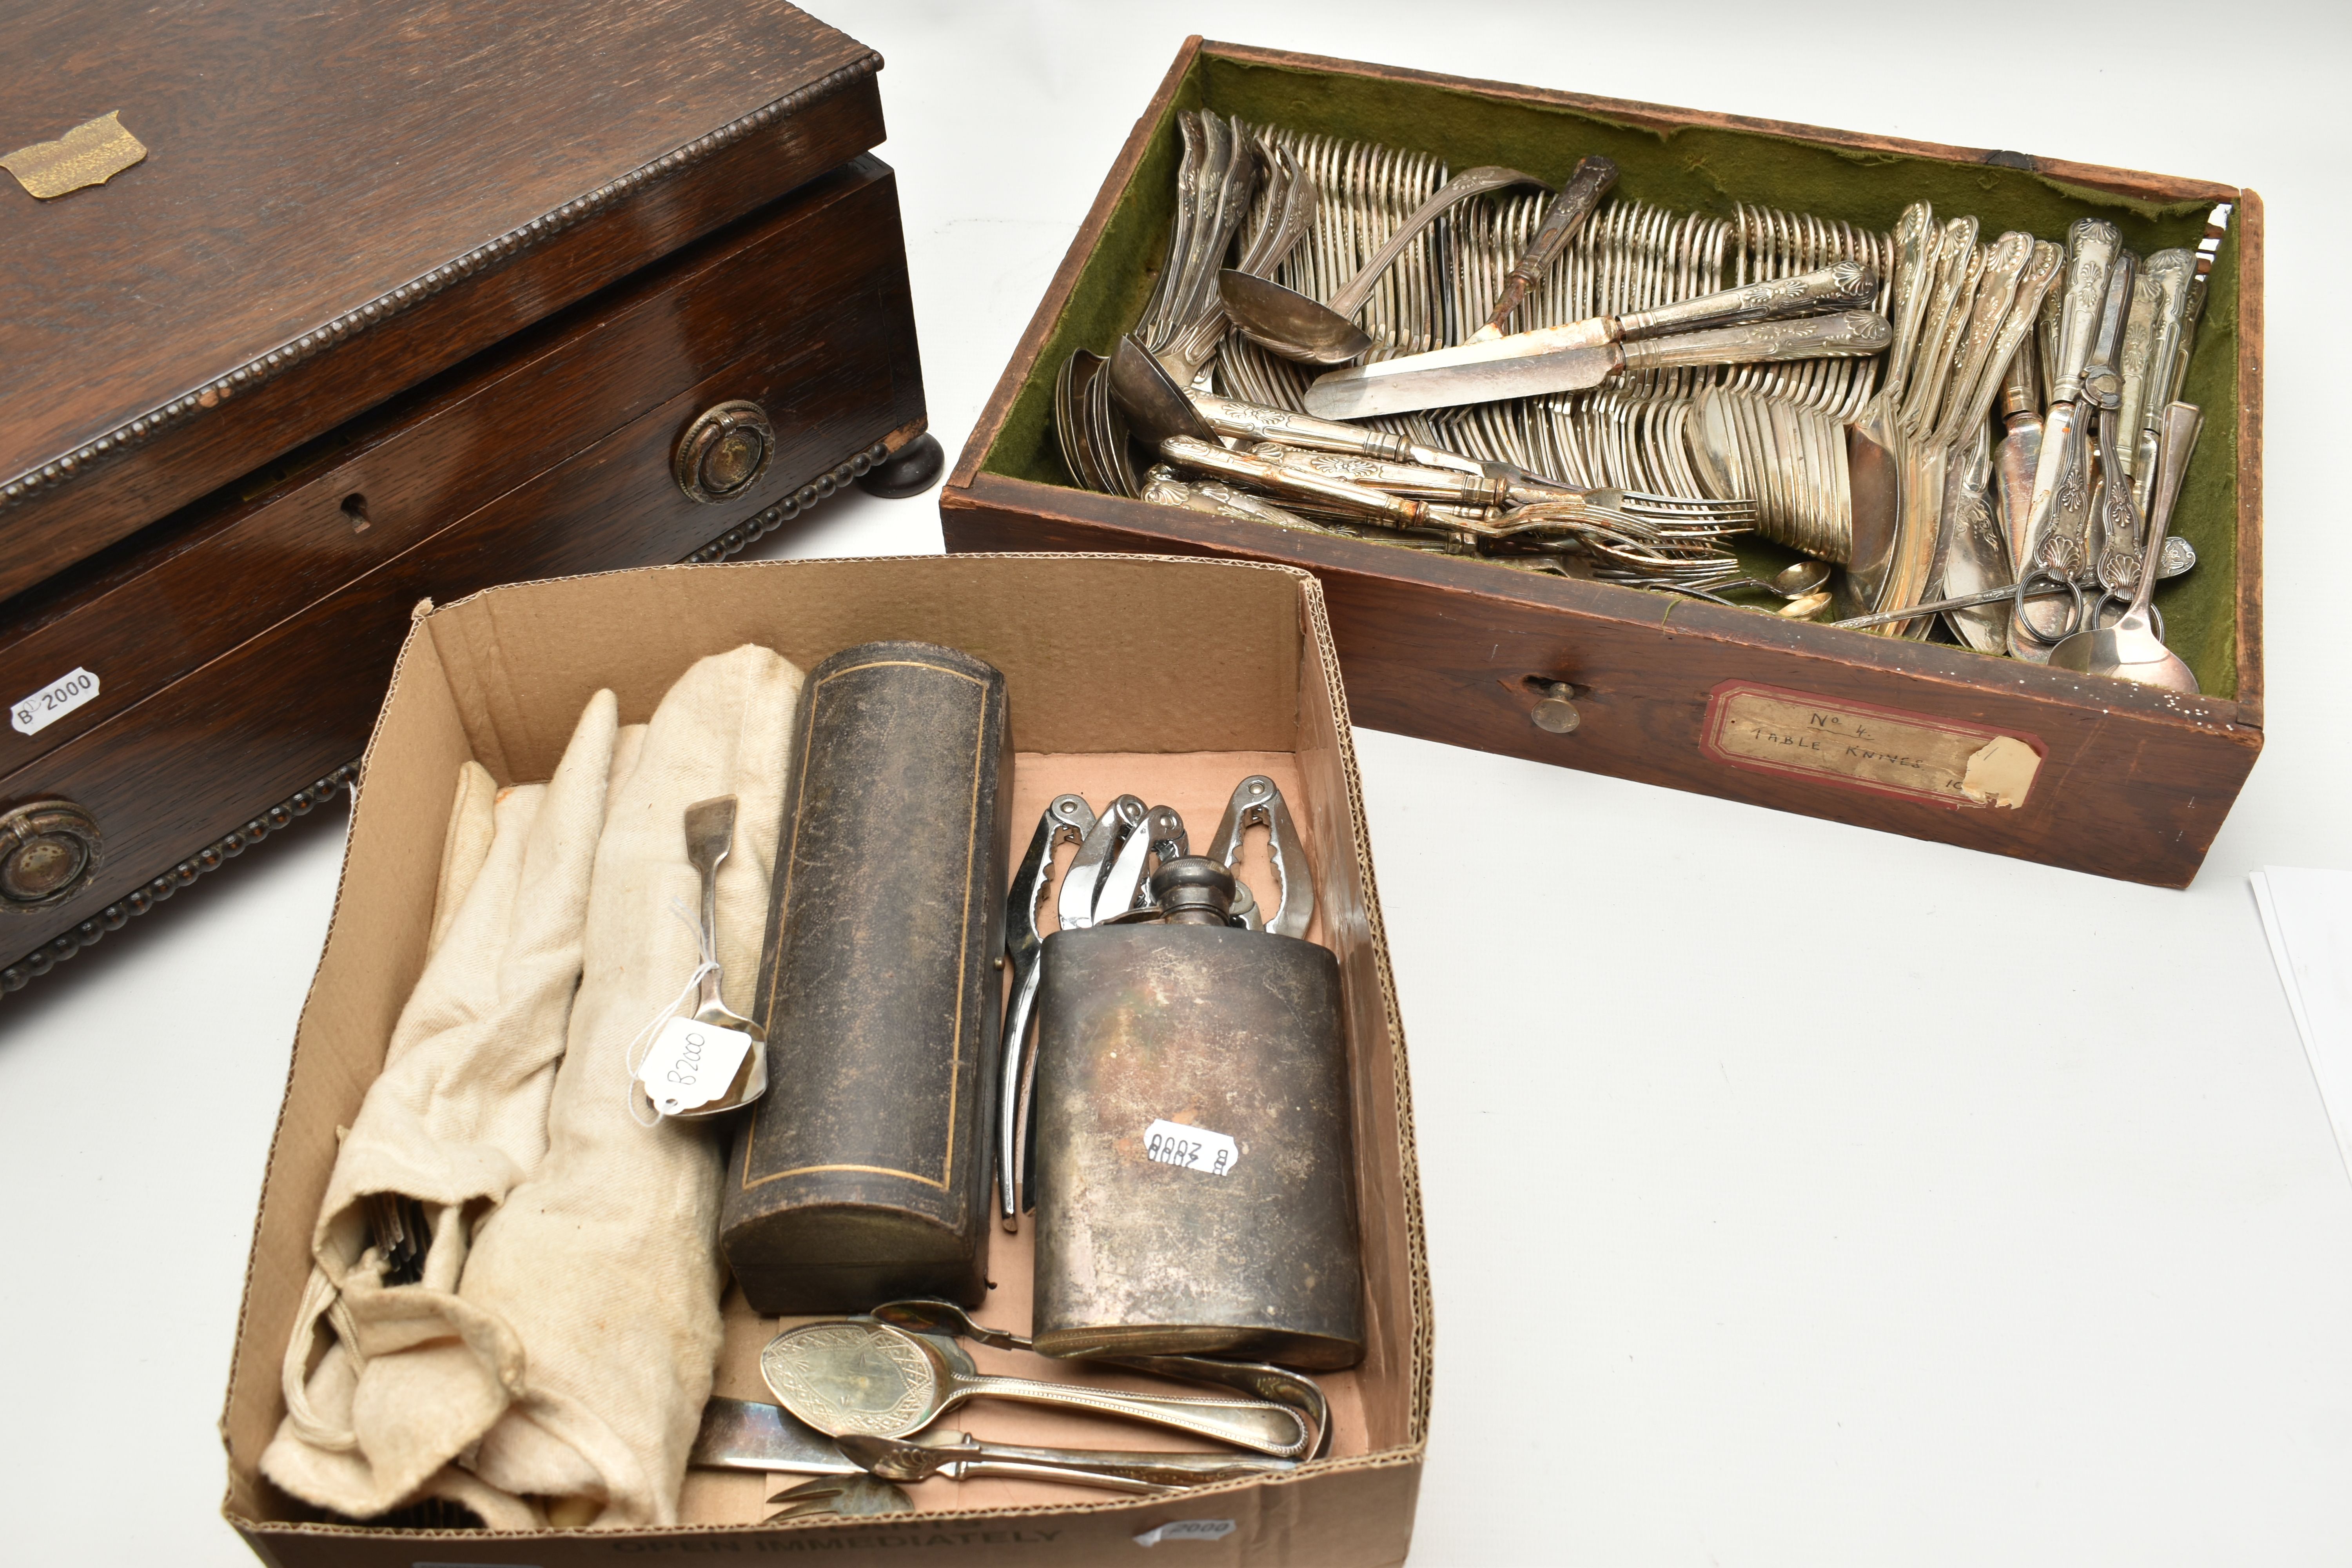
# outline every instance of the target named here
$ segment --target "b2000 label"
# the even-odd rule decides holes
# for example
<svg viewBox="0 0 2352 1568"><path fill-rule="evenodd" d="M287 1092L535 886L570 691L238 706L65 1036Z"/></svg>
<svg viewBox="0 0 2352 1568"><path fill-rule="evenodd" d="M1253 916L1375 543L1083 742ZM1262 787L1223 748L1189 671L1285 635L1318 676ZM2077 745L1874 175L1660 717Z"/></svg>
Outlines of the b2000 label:
<svg viewBox="0 0 2352 1568"><path fill-rule="evenodd" d="M1144 1152L1151 1162L1219 1176L1229 1173L1238 1162L1238 1145L1232 1136L1164 1120L1152 1121L1146 1132Z"/></svg>
<svg viewBox="0 0 2352 1568"><path fill-rule="evenodd" d="M11 705L11 727L26 736L32 735L95 699L101 689L98 676L85 668L79 668Z"/></svg>

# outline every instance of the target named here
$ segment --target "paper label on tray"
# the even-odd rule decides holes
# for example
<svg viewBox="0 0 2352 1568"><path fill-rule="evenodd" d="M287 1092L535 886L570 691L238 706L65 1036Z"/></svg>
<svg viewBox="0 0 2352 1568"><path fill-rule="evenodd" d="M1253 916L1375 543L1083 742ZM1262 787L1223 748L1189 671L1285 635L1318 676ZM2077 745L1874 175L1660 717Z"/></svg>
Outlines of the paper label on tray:
<svg viewBox="0 0 2352 1568"><path fill-rule="evenodd" d="M1711 758L1735 767L1813 779L1840 786L1962 808L2021 808L2025 803L2045 753L2036 739L1937 718L1746 682L1727 682L1713 691L1702 732L1702 748Z"/></svg>
<svg viewBox="0 0 2352 1568"><path fill-rule="evenodd" d="M1228 1135L1164 1120L1154 1120L1145 1132L1145 1152L1150 1161L1219 1176L1231 1173L1239 1161L1237 1142Z"/></svg>
<svg viewBox="0 0 2352 1568"><path fill-rule="evenodd" d="M734 1079L751 1047L751 1035L699 1022L692 1017L672 1017L664 1025L635 1074L654 1105L667 1117L701 1107L720 1098Z"/></svg>
<svg viewBox="0 0 2352 1568"><path fill-rule="evenodd" d="M1202 1520L1172 1521L1142 1531L1134 1537L1137 1545L1149 1548L1169 1541L1190 1541L1214 1542L1231 1534L1237 1526L1233 1520Z"/></svg>
<svg viewBox="0 0 2352 1568"><path fill-rule="evenodd" d="M78 668L11 705L11 726L22 734L31 736L89 702L100 694L100 678L85 668Z"/></svg>

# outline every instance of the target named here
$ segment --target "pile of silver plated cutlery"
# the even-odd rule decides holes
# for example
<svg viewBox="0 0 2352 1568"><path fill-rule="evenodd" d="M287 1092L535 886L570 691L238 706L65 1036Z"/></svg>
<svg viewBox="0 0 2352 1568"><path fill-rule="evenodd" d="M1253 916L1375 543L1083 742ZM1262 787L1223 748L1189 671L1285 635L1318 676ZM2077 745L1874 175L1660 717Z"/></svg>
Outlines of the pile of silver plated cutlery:
<svg viewBox="0 0 2352 1568"><path fill-rule="evenodd" d="M1890 235L1828 218L1738 204L1727 218L1609 195L1614 166L1588 157L1561 189L1505 166L1461 169L1409 151L1187 111L1170 249L1141 321L1108 360L1081 350L1061 367L1055 416L1066 466L1083 486L1212 515L1690 595L1897 637L1944 638L1978 651L2194 689L2188 666L2164 649L2153 587L2192 568L2196 552L2168 528L2201 416L2179 399L2228 207L2216 208L2201 247L2131 256L2112 223L2086 216L2060 242L1910 206ZM1733 547L1747 533L1805 558L1784 567Z"/></svg>

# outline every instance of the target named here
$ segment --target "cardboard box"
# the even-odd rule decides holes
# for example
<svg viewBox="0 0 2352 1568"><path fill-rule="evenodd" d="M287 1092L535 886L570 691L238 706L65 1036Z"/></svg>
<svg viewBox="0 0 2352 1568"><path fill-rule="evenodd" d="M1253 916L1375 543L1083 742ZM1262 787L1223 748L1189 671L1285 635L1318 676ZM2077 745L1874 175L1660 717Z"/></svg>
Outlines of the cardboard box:
<svg viewBox="0 0 2352 1568"><path fill-rule="evenodd" d="M1319 587L1293 568L1127 557L976 557L677 566L500 587L417 616L363 762L337 910L300 1026L260 1204L222 1431L228 1456L227 1519L272 1564L605 1563L616 1553L716 1551L782 1554L836 1550L934 1563L1095 1565L1134 1551L1136 1535L1175 1520L1230 1521L1221 1539L1181 1546L1188 1563L1365 1567L1404 1559L1427 1430L1432 1322L1404 1056L1347 715ZM309 1237L337 1149L336 1128L352 1122L424 960L441 843L458 764L472 757L505 784L547 777L588 696L609 685L627 722L644 721L669 684L697 658L756 640L807 668L843 647L889 637L939 640L992 661L1009 678L1017 837L1022 840L1052 794L1076 789L1098 800L1122 787L1177 805L1203 834L1241 776L1267 772L1290 798L1315 872L1317 930L1340 959L1350 1063L1370 1351L1360 1368L1322 1377L1335 1409L1332 1454L1280 1480L1206 1489L1172 1502L998 1482L923 1483L916 1514L761 1526L766 1477L689 1471L680 1527L651 1531L431 1533L328 1522L267 1483L257 1459L281 1420L280 1363L310 1267ZM958 1424L1004 1441L1179 1447L1140 1429L989 1402L959 1412ZM730 1293L718 1393L765 1400L756 1352L776 1329ZM995 1236L985 1321L1026 1331L1029 1236ZM976 1349L982 1369L1055 1375L1054 1363Z"/></svg>
<svg viewBox="0 0 2352 1568"><path fill-rule="evenodd" d="M2261 481L2263 216L2255 193L2226 184L1468 79L1192 38L1139 120L940 494L943 531L950 550L1109 549L1294 563L1324 582L1357 721L1387 730L2157 885L2189 884L2262 747ZM1051 406L1055 374L1075 348L1108 353L1144 308L1174 205L1178 110L1207 108L1248 121L1436 154L1452 169L1501 163L1559 183L1584 153L1605 153L1621 166L1616 195L1721 216L1744 201L1888 230L1910 201L1932 199L1939 217L1977 215L1988 237L2016 226L2055 240L2081 215L2113 219L2135 251L2196 244L2216 203L2236 208L2215 268L2185 395L2207 417L2173 528L2197 548L2200 564L2158 594L2157 606L2206 693L2194 696L1617 586L1185 511L1076 488L1056 452ZM1962 787L1968 761L2005 735L2036 758L2029 787L1972 798ZM1570 685L1581 722L1567 734L1537 726L1533 710L1556 682Z"/></svg>

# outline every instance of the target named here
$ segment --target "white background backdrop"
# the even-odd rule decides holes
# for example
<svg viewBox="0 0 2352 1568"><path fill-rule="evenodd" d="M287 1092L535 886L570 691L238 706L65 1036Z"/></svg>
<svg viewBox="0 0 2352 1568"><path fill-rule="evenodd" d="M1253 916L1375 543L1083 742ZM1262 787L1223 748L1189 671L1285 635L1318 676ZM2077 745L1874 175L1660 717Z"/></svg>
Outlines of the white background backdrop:
<svg viewBox="0 0 2352 1568"><path fill-rule="evenodd" d="M2352 1201L2243 881L2262 863L2352 868L2346 682L2322 644L2340 621L2345 327L2347 13L2323 5L1813 7L1685 4L972 4L814 0L821 16L880 49L935 432L958 450L1122 141L1186 33L1623 97L2214 178L2260 189L2269 201L2268 747L2194 889L2162 892L1365 731L1358 733L1412 1058L1437 1305L1437 1397L1414 1568L1544 1564L2343 1563L2352 1553ZM216 1514L223 1473L215 1435L250 1224L298 1009L326 926L340 860L339 809L0 1004L0 1495L11 1562L239 1563L251 1559ZM937 552L936 504L846 497L777 542L780 555Z"/></svg>

